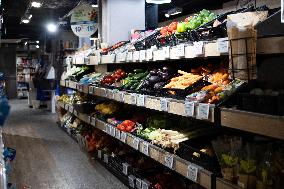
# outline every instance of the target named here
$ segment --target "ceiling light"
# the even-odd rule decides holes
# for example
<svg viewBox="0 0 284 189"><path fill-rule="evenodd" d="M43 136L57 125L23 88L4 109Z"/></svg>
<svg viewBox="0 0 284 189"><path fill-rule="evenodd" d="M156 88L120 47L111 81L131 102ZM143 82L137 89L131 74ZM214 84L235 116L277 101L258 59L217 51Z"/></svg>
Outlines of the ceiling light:
<svg viewBox="0 0 284 189"><path fill-rule="evenodd" d="M165 17L169 18L171 16L169 14L165 14Z"/></svg>
<svg viewBox="0 0 284 189"><path fill-rule="evenodd" d="M167 16L167 18L171 16L181 14L183 9L179 7L175 7L175 8L169 10L165 15L166 18Z"/></svg>
<svg viewBox="0 0 284 189"><path fill-rule="evenodd" d="M39 45L34 46L37 48L39 48Z"/></svg>
<svg viewBox="0 0 284 189"><path fill-rule="evenodd" d="M53 23L49 23L49 25L48 23L46 27L49 32L53 33L57 31L57 25L56 25Z"/></svg>
<svg viewBox="0 0 284 189"><path fill-rule="evenodd" d="M37 8L39 8L43 5L39 2L33 1L31 4L31 6Z"/></svg>
<svg viewBox="0 0 284 189"><path fill-rule="evenodd" d="M91 5L93 8L97 8L99 6L97 4L93 4Z"/></svg>
<svg viewBox="0 0 284 189"><path fill-rule="evenodd" d="M27 42L25 42L24 44L26 47L27 43Z"/></svg>
<svg viewBox="0 0 284 189"><path fill-rule="evenodd" d="M31 21L28 19L24 19L23 18L22 23L27 24Z"/></svg>
<svg viewBox="0 0 284 189"><path fill-rule="evenodd" d="M39 44L39 41L36 41L37 44Z"/></svg>
<svg viewBox="0 0 284 189"><path fill-rule="evenodd" d="M147 3L160 4L171 3L171 0L146 0Z"/></svg>
<svg viewBox="0 0 284 189"><path fill-rule="evenodd" d="M32 17L32 15L30 15L29 18L30 20Z"/></svg>

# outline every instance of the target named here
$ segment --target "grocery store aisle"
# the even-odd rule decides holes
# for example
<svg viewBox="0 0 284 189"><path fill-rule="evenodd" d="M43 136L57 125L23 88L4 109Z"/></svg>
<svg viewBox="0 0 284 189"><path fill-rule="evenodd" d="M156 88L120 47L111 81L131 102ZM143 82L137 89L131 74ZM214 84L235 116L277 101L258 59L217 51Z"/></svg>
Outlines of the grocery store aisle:
<svg viewBox="0 0 284 189"><path fill-rule="evenodd" d="M10 176L10 182L14 183L20 189L25 185L32 189L122 189L127 188L117 179L98 163L93 160L88 158L86 154L82 152L76 143L60 129L56 126L57 116L51 114L45 110L39 110L29 109L26 100L15 100L10 102L12 108L11 113L4 129L4 141L5 145L17 150L16 158L12 164L12 172Z"/></svg>

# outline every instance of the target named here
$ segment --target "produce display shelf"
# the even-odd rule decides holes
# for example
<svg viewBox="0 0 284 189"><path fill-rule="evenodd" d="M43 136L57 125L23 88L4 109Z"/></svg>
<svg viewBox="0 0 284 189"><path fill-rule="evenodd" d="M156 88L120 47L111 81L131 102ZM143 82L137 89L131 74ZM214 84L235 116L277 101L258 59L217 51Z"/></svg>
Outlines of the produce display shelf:
<svg viewBox="0 0 284 189"><path fill-rule="evenodd" d="M168 152L161 148L143 140L129 133L120 131L113 126L105 122L85 114L82 114L75 111L72 105L66 104L62 102L58 101L57 106L62 108L72 113L77 117L86 123L90 124L96 128L105 132L115 138L130 146L162 164L182 175L190 180L199 184L205 188L210 189L212 188L212 179L214 179L213 173L197 165L183 159L175 155ZM193 170L197 172L194 173L188 173ZM192 175L196 175L195 177Z"/></svg>
<svg viewBox="0 0 284 189"><path fill-rule="evenodd" d="M216 178L216 189L240 189L242 188L229 182L221 178Z"/></svg>
<svg viewBox="0 0 284 189"><path fill-rule="evenodd" d="M284 140L284 116L265 115L265 114L256 113L233 109L227 108L221 108L221 125L227 127L244 131L253 133L270 137L278 139Z"/></svg>
<svg viewBox="0 0 284 189"><path fill-rule="evenodd" d="M83 85L70 81L66 80L64 81L60 81L61 86L67 87L87 94L98 96L133 105L159 111L167 112L172 114L194 118L207 121L214 123L215 119L215 106L211 104L197 103L190 104L183 100L178 100L170 98L158 97L146 95L125 92L116 90L112 90L105 88Z"/></svg>

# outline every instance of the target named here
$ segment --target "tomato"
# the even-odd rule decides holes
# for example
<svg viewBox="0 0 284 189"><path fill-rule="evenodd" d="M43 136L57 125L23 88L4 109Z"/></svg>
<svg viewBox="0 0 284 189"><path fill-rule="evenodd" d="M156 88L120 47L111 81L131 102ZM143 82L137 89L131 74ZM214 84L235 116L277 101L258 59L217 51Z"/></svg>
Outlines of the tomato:
<svg viewBox="0 0 284 189"><path fill-rule="evenodd" d="M133 121L129 120L126 120L121 123L125 126L129 126L134 127L135 123Z"/></svg>
<svg viewBox="0 0 284 189"><path fill-rule="evenodd" d="M168 31L171 32L172 32L177 29L178 22L172 22L168 27Z"/></svg>
<svg viewBox="0 0 284 189"><path fill-rule="evenodd" d="M131 132L133 128L133 127L129 125L124 129L128 132Z"/></svg>
<svg viewBox="0 0 284 189"><path fill-rule="evenodd" d="M122 131L126 131L124 130L126 129L124 125L120 124L117 126L117 130L118 129Z"/></svg>
<svg viewBox="0 0 284 189"><path fill-rule="evenodd" d="M165 35L167 33L168 29L167 27L163 27L160 31L161 36L162 35Z"/></svg>

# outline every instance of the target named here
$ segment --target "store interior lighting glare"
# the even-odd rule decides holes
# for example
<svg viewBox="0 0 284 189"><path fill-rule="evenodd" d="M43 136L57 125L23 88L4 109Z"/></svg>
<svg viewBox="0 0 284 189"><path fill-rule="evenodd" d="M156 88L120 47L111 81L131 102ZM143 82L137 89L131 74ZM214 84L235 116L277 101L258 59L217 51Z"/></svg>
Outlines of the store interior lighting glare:
<svg viewBox="0 0 284 189"><path fill-rule="evenodd" d="M36 48L39 48L39 45L36 45Z"/></svg>
<svg viewBox="0 0 284 189"><path fill-rule="evenodd" d="M39 2L35 1L34 0L31 4L32 7L37 8L39 8L43 5Z"/></svg>
<svg viewBox="0 0 284 189"><path fill-rule="evenodd" d="M169 18L171 16L177 15L182 13L182 8L178 7L177 7L175 8L174 8L168 11L165 15L165 17Z"/></svg>
<svg viewBox="0 0 284 189"><path fill-rule="evenodd" d="M31 21L28 19L24 19L23 18L22 23L27 24Z"/></svg>
<svg viewBox="0 0 284 189"><path fill-rule="evenodd" d="M158 4L172 3L171 2L171 0L146 0L147 3Z"/></svg>
<svg viewBox="0 0 284 189"><path fill-rule="evenodd" d="M93 4L91 5L93 8L97 8L98 6L98 4Z"/></svg>
<svg viewBox="0 0 284 189"><path fill-rule="evenodd" d="M36 41L37 44L39 44L39 41Z"/></svg>
<svg viewBox="0 0 284 189"><path fill-rule="evenodd" d="M48 23L46 27L49 32L53 33L57 31L57 25L53 23L49 23L49 25Z"/></svg>
<svg viewBox="0 0 284 189"><path fill-rule="evenodd" d="M32 17L32 15L30 15L29 18L30 20Z"/></svg>

